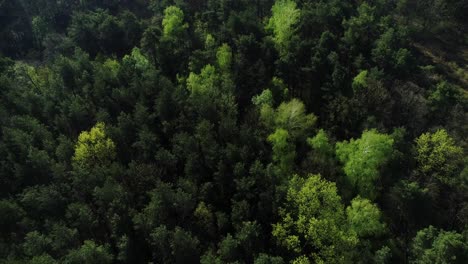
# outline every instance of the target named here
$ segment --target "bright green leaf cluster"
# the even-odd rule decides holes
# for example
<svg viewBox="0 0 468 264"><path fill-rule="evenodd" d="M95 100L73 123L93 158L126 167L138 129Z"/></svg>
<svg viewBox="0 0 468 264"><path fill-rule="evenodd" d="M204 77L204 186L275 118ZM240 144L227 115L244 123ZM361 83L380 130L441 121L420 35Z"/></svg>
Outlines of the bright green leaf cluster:
<svg viewBox="0 0 468 264"><path fill-rule="evenodd" d="M216 73L215 67L211 65L207 65L202 69L200 74L191 73L187 79L187 87L191 92L193 94L209 94L213 92L216 88L216 84L218 81L218 76Z"/></svg>
<svg viewBox="0 0 468 264"><path fill-rule="evenodd" d="M232 61L232 51L230 47L230 46L225 43L220 47L218 49L216 54L217 60L217 62L221 70L227 72L229 69L231 65Z"/></svg>
<svg viewBox="0 0 468 264"><path fill-rule="evenodd" d="M273 31L274 36L274 40L277 46L281 53L286 53L290 40L294 33L294 25L299 21L300 15L300 11L297 7L296 3L291 0L277 0L273 6L271 10L272 12L272 16L269 20L266 28Z"/></svg>
<svg viewBox="0 0 468 264"><path fill-rule="evenodd" d="M278 163L281 173L287 175L291 173L294 164L295 154L296 156L294 143L292 143L288 131L283 129L279 128L273 134L269 135L268 140L273 146L273 160Z"/></svg>
<svg viewBox="0 0 468 264"><path fill-rule="evenodd" d="M307 134L306 132L312 128L315 124L317 120L316 116L313 114L306 114L305 106L300 100L296 99L292 99L291 101L282 103L275 111L267 104L263 104L261 111L261 120L268 126L276 128L281 128L287 130L290 134L293 139L303 137Z"/></svg>
<svg viewBox="0 0 468 264"><path fill-rule="evenodd" d="M358 196L351 201L351 205L346 208L347 219L351 229L360 237L366 237L377 236L381 234L385 231L385 224L381 222L381 213L379 208L369 200Z"/></svg>
<svg viewBox="0 0 468 264"><path fill-rule="evenodd" d="M367 85L368 72L367 70L363 70L353 79L352 86L354 92L358 92L357 91L367 87L368 83Z"/></svg>
<svg viewBox="0 0 468 264"><path fill-rule="evenodd" d="M419 165L419 171L426 177L430 178L434 178L446 184L450 184L456 181L457 174L461 172L463 159L463 148L457 145L453 138L452 139L444 129L436 131L435 133L425 133L416 139L416 146L417 154L416 159Z"/></svg>
<svg viewBox="0 0 468 264"><path fill-rule="evenodd" d="M110 161L114 158L116 154L115 145L113 141L105 135L105 123L98 122L89 132L85 131L80 134L77 142L75 146L75 153L73 157L74 162L80 165L84 165L91 166L95 164L101 164L106 163Z"/></svg>
<svg viewBox="0 0 468 264"><path fill-rule="evenodd" d="M357 243L357 236L347 228L344 207L342 203L335 184L322 179L320 175L310 175L305 179L296 175L290 180L287 194L285 207L280 210L281 221L273 226L273 235L281 246L290 251L291 253L304 256L297 259L298 263L308 263L304 261L310 260L314 263L344 263L346 259L347 250L351 248Z"/></svg>
<svg viewBox="0 0 468 264"><path fill-rule="evenodd" d="M332 155L334 151L333 145L331 144L328 136L324 130L320 129L316 136L307 139L307 143L315 150L319 153L325 155Z"/></svg>
<svg viewBox="0 0 468 264"><path fill-rule="evenodd" d="M182 33L188 28L188 24L184 22L184 14L182 10L178 7L176 6L168 6L164 11L164 17L162 21L163 31L163 36L171 38L176 37L180 35Z"/></svg>
<svg viewBox="0 0 468 264"><path fill-rule="evenodd" d="M381 134L374 130L364 131L360 139L340 142L336 144L336 154L338 158L344 165L344 171L351 183L356 187L358 191L363 197L374 198L375 196L375 181L380 177L380 168L391 158L393 151L393 141L392 137L386 134Z"/></svg>

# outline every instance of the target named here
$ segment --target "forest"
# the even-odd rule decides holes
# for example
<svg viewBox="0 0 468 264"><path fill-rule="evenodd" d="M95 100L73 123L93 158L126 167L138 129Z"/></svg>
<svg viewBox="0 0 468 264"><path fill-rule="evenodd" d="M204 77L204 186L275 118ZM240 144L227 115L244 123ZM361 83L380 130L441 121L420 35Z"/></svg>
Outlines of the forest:
<svg viewBox="0 0 468 264"><path fill-rule="evenodd" d="M468 1L462 0L0 0L0 264L109 264L113 263L238 264L392 264L468 264Z"/></svg>

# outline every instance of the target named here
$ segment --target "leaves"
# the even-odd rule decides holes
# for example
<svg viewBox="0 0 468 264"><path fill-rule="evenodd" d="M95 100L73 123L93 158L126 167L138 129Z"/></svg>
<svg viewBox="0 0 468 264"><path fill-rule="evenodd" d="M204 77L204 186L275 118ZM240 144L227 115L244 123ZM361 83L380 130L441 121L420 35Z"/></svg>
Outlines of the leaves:
<svg viewBox="0 0 468 264"><path fill-rule="evenodd" d="M295 2L291 0L276 0L271 10L272 16L269 20L266 28L273 31L275 44L276 44L280 53L285 54L287 51L287 49L295 30L294 27L299 20L300 16L300 11L297 7Z"/></svg>
<svg viewBox="0 0 468 264"><path fill-rule="evenodd" d="M336 145L336 154L338 158L344 165L344 171L349 180L357 189L361 196L373 199L376 195L376 181L380 176L380 168L390 159L393 152L393 139L388 135L384 134L380 134L375 130L364 131L360 139L355 140L353 138L349 141L338 142Z"/></svg>
<svg viewBox="0 0 468 264"><path fill-rule="evenodd" d="M424 181L429 181L432 179L436 179L445 184L455 184L459 180L457 178L462 169L463 157L463 149L457 145L453 138L451 138L445 130L439 130L434 133L425 133L415 140L417 154L416 159L419 165L418 167L421 174L425 177Z"/></svg>
<svg viewBox="0 0 468 264"><path fill-rule="evenodd" d="M93 166L96 164L105 164L111 161L116 156L115 149L115 145L113 141L105 135L105 124L98 122L89 132L85 131L80 134L77 141L75 148L75 153L73 157L73 161L78 165L83 166Z"/></svg>
<svg viewBox="0 0 468 264"><path fill-rule="evenodd" d="M367 237L378 236L385 232L385 225L381 221L381 213L379 208L374 204L373 204L367 199L362 198L358 196L351 201L351 205L346 208L346 212L348 221L352 230L360 237Z"/></svg>
<svg viewBox="0 0 468 264"><path fill-rule="evenodd" d="M164 17L162 21L163 31L163 36L167 37L168 38L176 38L182 34L183 34L186 29L188 28L188 24L184 22L184 14L182 10L178 7L176 6L168 6L164 11Z"/></svg>
<svg viewBox="0 0 468 264"><path fill-rule="evenodd" d="M346 259L347 250L357 243L357 237L347 229L344 211L344 207L338 194L335 184L322 179L320 175L309 175L305 179L295 175L289 182L285 205L280 210L281 221L274 225L272 233L279 245L296 255L306 254L299 263L309 260L313 262L338 263L344 263Z"/></svg>

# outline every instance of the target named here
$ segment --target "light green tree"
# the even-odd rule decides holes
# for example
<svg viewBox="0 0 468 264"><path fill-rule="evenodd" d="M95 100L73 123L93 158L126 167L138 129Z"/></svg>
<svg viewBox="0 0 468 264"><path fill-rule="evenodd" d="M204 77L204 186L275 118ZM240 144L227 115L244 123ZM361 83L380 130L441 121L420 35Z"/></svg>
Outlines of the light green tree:
<svg viewBox="0 0 468 264"><path fill-rule="evenodd" d="M436 179L441 182L447 184L452 184L456 183L458 177L463 168L463 148L457 145L454 139L449 136L446 130L442 129L432 133L425 133L416 139L416 148L417 154L416 159L418 163L418 169L427 182L432 179Z"/></svg>
<svg viewBox="0 0 468 264"><path fill-rule="evenodd" d="M254 105L262 107L262 105L266 105L270 107L273 105L273 95L270 89L264 89L261 94L257 95L252 98L252 102Z"/></svg>
<svg viewBox="0 0 468 264"><path fill-rule="evenodd" d="M260 117L262 121L267 126L272 129L280 128L286 130L290 134L293 139L304 138L309 130L314 126L317 120L316 116L313 114L307 114L305 109L305 105L301 101L297 99L293 99L288 102L284 102L275 110L268 104L263 104L260 113Z"/></svg>
<svg viewBox="0 0 468 264"><path fill-rule="evenodd" d="M296 3L291 0L277 0L271 9L272 15L267 24L266 29L272 31L274 36L273 39L277 47L281 54L285 54L286 53L291 39L295 31L295 26L298 22L300 18L300 11L297 7Z"/></svg>
<svg viewBox="0 0 468 264"><path fill-rule="evenodd" d="M334 154L334 150L333 146L330 142L329 138L325 131L321 128L315 137L307 139L307 143L315 150L321 155L326 156L330 156Z"/></svg>
<svg viewBox="0 0 468 264"><path fill-rule="evenodd" d="M356 92L362 89L367 87L368 72L367 70L363 70L353 79L352 86L354 92Z"/></svg>
<svg viewBox="0 0 468 264"><path fill-rule="evenodd" d="M184 22L184 14L183 12L179 7L175 6L168 6L164 11L164 17L162 21L163 31L163 36L169 38L175 38L179 36L185 32L188 27L188 24Z"/></svg>
<svg viewBox="0 0 468 264"><path fill-rule="evenodd" d="M379 133L375 130L364 131L360 139L352 139L349 141L338 142L336 145L336 154L338 158L344 165L344 171L352 185L356 187L359 194L364 197L372 199L376 197L375 184L376 180L380 177L380 168L391 158L393 151L393 143L394 141L390 135Z"/></svg>
<svg viewBox="0 0 468 264"><path fill-rule="evenodd" d="M150 63L148 59L142 53L140 49L135 47L132 51L130 55L125 55L122 61L123 64L127 64L131 65L137 70L141 72L143 72L149 68L150 67ZM106 62L106 66L112 66L113 68L117 67L117 71L118 69L118 65L119 64L115 65L115 63L110 64Z"/></svg>
<svg viewBox="0 0 468 264"><path fill-rule="evenodd" d="M295 147L294 143L290 142L290 136L287 130L279 128L273 134L269 135L268 140L272 145L273 149L273 160L278 164L280 174L287 175L291 174L292 170L294 166L294 161L296 153L295 152Z"/></svg>
<svg viewBox="0 0 468 264"><path fill-rule="evenodd" d="M217 60L218 65L222 72L229 72L232 62L232 51L230 46L225 43L223 45L219 47L216 54Z"/></svg>
<svg viewBox="0 0 468 264"><path fill-rule="evenodd" d="M320 175L309 175L306 179L296 175L289 182L285 205L279 211L281 221L273 225L272 234L280 246L285 248L297 257L297 263L307 263L308 259L312 263L344 263L347 258L348 251L356 244L358 240L355 233L351 231L346 223L345 211L335 184L322 179Z"/></svg>
<svg viewBox="0 0 468 264"><path fill-rule="evenodd" d="M347 219L351 229L357 234L359 238L377 236L385 232L385 224L381 222L381 213L379 208L369 200L358 196L351 201L351 205L346 208Z"/></svg>
<svg viewBox="0 0 468 264"><path fill-rule="evenodd" d="M216 73L216 70L214 66L208 64L201 70L200 74L190 73L187 79L187 87L190 92L194 95L208 95L212 94L215 90L216 86L219 82L219 77Z"/></svg>
<svg viewBox="0 0 468 264"><path fill-rule="evenodd" d="M75 153L73 157L74 162L79 165L88 165L101 164L106 163L110 161L114 158L116 154L115 145L113 141L105 135L105 123L98 122L89 132L85 131L80 134L77 142L75 146Z"/></svg>

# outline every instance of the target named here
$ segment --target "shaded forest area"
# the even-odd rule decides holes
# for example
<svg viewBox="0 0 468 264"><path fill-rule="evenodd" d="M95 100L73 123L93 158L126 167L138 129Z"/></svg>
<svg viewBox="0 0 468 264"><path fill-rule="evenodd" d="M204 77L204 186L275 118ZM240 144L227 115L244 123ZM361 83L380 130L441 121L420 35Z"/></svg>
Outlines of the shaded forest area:
<svg viewBox="0 0 468 264"><path fill-rule="evenodd" d="M55 263L202 263L306 264L311 263L468 263L468 58L467 1L461 0L141 0L0 0L0 263L50 264Z"/></svg>

